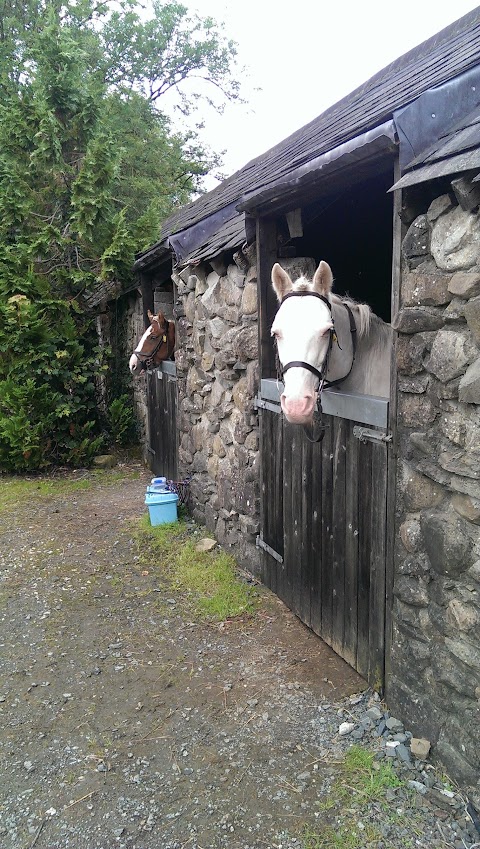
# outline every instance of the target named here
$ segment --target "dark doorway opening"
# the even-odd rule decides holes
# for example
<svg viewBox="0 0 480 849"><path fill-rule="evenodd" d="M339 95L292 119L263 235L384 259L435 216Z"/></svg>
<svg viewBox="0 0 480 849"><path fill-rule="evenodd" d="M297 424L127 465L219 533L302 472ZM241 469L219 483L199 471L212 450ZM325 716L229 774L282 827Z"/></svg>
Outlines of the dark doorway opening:
<svg viewBox="0 0 480 849"><path fill-rule="evenodd" d="M393 194L388 192L394 181L392 161L379 164L377 173L363 182L349 185L325 195L302 208L303 237L290 240L295 244L296 256L312 256L318 263L322 258L330 264L334 277L334 291L341 296L347 294L358 301L368 303L374 312L387 322L391 322L391 298L393 231Z"/></svg>

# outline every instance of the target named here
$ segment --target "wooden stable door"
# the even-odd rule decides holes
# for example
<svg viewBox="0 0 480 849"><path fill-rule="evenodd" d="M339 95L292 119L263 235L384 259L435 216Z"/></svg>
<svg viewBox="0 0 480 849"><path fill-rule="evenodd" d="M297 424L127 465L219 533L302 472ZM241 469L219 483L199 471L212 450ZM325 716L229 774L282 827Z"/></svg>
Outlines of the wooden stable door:
<svg viewBox="0 0 480 849"><path fill-rule="evenodd" d="M147 447L150 457L150 467L154 474L164 476L171 480L177 480L177 463L178 447L177 424L177 384L175 363L167 361L161 364L158 368L147 373L147 393L149 438Z"/></svg>
<svg viewBox="0 0 480 849"><path fill-rule="evenodd" d="M321 444L308 441L302 427L288 424L267 391L267 398L259 398L261 453L261 532L258 543L263 550L263 575L265 584L273 590L304 623L309 626L377 690L383 690L385 647L388 435L378 424L388 414L386 401L379 416L373 415L374 426L365 426L365 421L356 421L336 415L325 415L326 433Z"/></svg>

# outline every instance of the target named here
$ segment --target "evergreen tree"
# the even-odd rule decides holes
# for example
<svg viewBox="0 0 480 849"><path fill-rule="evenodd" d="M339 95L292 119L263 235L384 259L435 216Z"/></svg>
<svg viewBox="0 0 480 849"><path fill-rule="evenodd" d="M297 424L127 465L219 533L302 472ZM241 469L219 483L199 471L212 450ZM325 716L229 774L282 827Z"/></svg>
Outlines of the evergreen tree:
<svg viewBox="0 0 480 849"><path fill-rule="evenodd" d="M236 52L210 19L189 18L186 8L176 3L155 4L153 18L143 21L130 0L119 5L83 0L77 2L0 0L0 467L16 470L41 468L54 463L86 463L101 445L101 421L94 377L107 367L97 343L91 317L85 307L85 296L101 283L129 281L134 253L156 240L162 219L177 205L185 203L214 161L191 136L173 132L170 121L158 110L161 94L177 86L181 105L185 109L185 94L180 87L194 74L199 74L225 97L238 97L237 85L230 70Z"/></svg>

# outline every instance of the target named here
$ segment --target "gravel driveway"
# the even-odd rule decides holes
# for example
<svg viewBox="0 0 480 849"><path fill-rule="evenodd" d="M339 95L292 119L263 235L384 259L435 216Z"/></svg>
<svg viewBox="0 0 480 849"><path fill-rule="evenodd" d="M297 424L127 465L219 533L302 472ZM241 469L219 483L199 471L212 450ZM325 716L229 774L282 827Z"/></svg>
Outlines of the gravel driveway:
<svg viewBox="0 0 480 849"><path fill-rule="evenodd" d="M0 740L0 846L4 849L270 849L315 849L335 847L473 847L480 836L466 810L467 798L427 763L390 755L397 745L408 751L410 736L403 727L385 727L389 714L357 674L296 619L275 596L259 587L260 603L255 617L214 626L191 620L182 596L173 594L161 575L161 564L151 562L135 541L135 523L145 511L143 499L149 476L141 467L125 467L125 477L115 483L95 482L86 491L40 497L32 480L28 498L0 515L0 705L2 725ZM359 790L335 803L344 754L355 743L376 755L376 766L389 759L402 781L385 791L385 797L366 808ZM331 842L348 829L353 841Z"/></svg>

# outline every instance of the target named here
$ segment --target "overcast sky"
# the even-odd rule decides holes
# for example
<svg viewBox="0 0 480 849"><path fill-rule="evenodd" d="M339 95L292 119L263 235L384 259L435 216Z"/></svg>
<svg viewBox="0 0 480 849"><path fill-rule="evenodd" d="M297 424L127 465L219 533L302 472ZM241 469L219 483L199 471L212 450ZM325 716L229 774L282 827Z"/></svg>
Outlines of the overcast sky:
<svg viewBox="0 0 480 849"><path fill-rule="evenodd" d="M228 106L222 117L207 111L203 138L215 151L225 150L223 169L226 177L314 118L392 61L476 7L477 3L464 0L403 0L395 4L384 0L294 0L282 2L254 0L182 0L188 7L225 23L225 34L238 43L239 63L247 68L248 76L243 74L243 93L249 104Z"/></svg>

